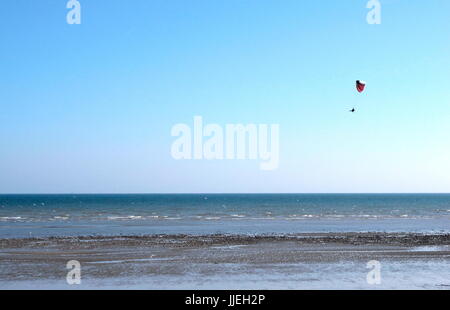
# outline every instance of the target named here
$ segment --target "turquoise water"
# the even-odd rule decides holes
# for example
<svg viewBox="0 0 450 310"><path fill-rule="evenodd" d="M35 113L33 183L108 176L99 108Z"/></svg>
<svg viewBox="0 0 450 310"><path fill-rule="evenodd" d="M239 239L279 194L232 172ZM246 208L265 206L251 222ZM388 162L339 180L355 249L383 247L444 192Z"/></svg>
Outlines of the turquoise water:
<svg viewBox="0 0 450 310"><path fill-rule="evenodd" d="M128 194L126 195L0 195L0 236L9 238L31 236L85 235L96 234L106 235L127 234L176 234L180 233L197 234L223 233L238 234L255 234L346 231L450 232L450 194Z"/></svg>

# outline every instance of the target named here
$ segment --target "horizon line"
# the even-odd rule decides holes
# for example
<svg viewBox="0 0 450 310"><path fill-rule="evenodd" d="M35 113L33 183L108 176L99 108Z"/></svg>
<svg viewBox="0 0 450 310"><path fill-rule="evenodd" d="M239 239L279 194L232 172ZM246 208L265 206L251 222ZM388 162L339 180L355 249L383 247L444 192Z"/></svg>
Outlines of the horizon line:
<svg viewBox="0 0 450 310"><path fill-rule="evenodd" d="M116 193L110 192L100 192L96 193L92 192L73 192L49 193L41 192L43 193L35 192L37 193L30 192L28 193L0 193L0 195L235 195L239 194L246 195L259 195L257 194L266 195L322 195L331 194L340 195L338 194L347 195L357 195L374 194L372 195L381 194L399 194L397 195L406 194L450 194L450 192L146 192L120 192Z"/></svg>

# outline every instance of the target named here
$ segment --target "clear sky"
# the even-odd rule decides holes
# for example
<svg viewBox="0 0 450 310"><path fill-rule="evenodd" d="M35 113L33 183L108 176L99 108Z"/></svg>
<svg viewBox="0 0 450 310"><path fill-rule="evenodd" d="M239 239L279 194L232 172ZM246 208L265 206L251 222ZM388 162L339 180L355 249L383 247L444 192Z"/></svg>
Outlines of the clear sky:
<svg viewBox="0 0 450 310"><path fill-rule="evenodd" d="M367 0L313 1L285 0L81 0L81 25L66 24L66 0L2 0L0 7L0 193L233 192L450 192L450 0L381 0L381 25L367 25ZM192 124L194 115L202 115L204 122L224 125L228 123L275 123L280 125L280 162L277 171L261 171L256 160L174 160L170 154L172 126L178 123ZM366 92L361 96L353 89L356 78L368 81ZM358 109L353 115L347 111L354 106Z"/></svg>

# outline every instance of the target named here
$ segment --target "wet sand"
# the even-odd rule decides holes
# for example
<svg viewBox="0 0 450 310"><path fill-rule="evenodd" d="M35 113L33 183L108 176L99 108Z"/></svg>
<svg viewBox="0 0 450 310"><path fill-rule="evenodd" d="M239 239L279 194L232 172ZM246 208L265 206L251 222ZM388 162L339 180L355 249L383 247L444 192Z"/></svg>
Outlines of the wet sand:
<svg viewBox="0 0 450 310"><path fill-rule="evenodd" d="M311 234L279 235L206 235L202 236L184 235L50 237L46 238L0 239L0 289L45 289L49 288L64 289L125 289L130 288L147 289L450 289L450 234L374 233L316 233ZM82 284L69 286L66 281L66 263L70 260L80 261ZM368 284L366 278L368 271L367 262L373 260L380 261L382 284Z"/></svg>

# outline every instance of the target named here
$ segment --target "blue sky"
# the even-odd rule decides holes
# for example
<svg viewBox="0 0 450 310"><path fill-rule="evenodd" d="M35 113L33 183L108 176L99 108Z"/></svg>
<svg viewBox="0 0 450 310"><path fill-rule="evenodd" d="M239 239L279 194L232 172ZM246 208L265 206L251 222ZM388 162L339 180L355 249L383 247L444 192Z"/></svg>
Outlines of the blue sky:
<svg viewBox="0 0 450 310"><path fill-rule="evenodd" d="M450 91L450 2L446 0L419 1L397 0L381 0L382 24L376 25L366 24L366 0L341 1L255 0L81 0L82 25L67 25L66 0L2 0L0 15L0 193L193 192L450 192ZM206 123L276 123L280 125L280 165L276 171L261 171L256 160L174 160L170 154L172 126L178 123L192 124L194 115L201 115ZM354 82L357 78L368 81L367 91L362 95L355 93ZM355 105L358 113L347 113Z"/></svg>

